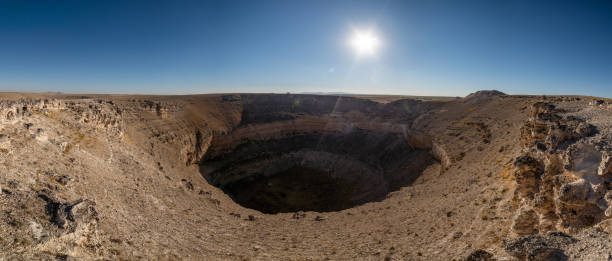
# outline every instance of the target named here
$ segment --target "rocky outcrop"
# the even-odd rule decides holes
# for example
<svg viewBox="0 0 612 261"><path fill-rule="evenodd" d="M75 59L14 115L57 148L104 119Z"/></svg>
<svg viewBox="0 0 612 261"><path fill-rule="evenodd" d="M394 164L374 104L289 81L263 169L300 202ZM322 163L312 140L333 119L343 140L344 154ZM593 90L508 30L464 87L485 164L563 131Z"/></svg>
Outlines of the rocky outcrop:
<svg viewBox="0 0 612 261"><path fill-rule="evenodd" d="M40 194L37 196L46 202L46 214L50 217L49 221L60 229L68 231L70 233L74 232L78 227L98 220L97 213L95 209L95 202L88 200L78 200L72 203L64 203L45 194Z"/></svg>
<svg viewBox="0 0 612 261"><path fill-rule="evenodd" d="M517 187L515 192L519 205L512 228L516 234L523 235L553 231L575 232L585 227L590 226L607 217L604 213L609 206L606 196L610 180L607 174L610 170L610 155L601 147L592 144L586 140L597 132L595 127L579 118L566 114L556 109L554 104L539 102L532 105L530 117L521 130L521 136L522 154L514 160L514 175Z"/></svg>
<svg viewBox="0 0 612 261"><path fill-rule="evenodd" d="M537 229L538 225L537 223L538 221L538 214L532 209L521 209L517 215L512 226L512 228L517 234L522 235L527 235L539 232Z"/></svg>
<svg viewBox="0 0 612 261"><path fill-rule="evenodd" d="M54 117L55 113L66 111L70 111L72 116L75 117L76 122L80 122L101 130L109 130L117 133L121 133L121 110L111 101L87 99L81 100L36 99L23 99L14 101L0 101L0 122L6 122L15 121L37 114L44 115L48 117Z"/></svg>
<svg viewBox="0 0 612 261"><path fill-rule="evenodd" d="M52 99L22 99L18 100L4 100L0 101L0 121L5 122L12 121L20 119L30 116L35 112L47 112L51 110L55 110L64 109L65 105L62 100Z"/></svg>
<svg viewBox="0 0 612 261"><path fill-rule="evenodd" d="M441 142L437 141L433 142L432 143L432 148L431 146L432 155L440 162L442 166L442 170L448 169L451 166L452 162L451 158L449 156L447 151L445 147Z"/></svg>

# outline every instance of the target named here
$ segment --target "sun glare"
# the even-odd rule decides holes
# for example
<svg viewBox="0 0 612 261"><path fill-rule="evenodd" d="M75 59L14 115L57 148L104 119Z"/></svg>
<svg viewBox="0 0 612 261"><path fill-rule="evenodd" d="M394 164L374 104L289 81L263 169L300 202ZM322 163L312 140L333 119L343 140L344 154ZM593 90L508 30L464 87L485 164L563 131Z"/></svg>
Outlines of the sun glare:
<svg viewBox="0 0 612 261"><path fill-rule="evenodd" d="M379 39L376 34L371 31L355 31L350 41L350 44L355 51L359 56L372 56L376 54L376 52L380 45Z"/></svg>

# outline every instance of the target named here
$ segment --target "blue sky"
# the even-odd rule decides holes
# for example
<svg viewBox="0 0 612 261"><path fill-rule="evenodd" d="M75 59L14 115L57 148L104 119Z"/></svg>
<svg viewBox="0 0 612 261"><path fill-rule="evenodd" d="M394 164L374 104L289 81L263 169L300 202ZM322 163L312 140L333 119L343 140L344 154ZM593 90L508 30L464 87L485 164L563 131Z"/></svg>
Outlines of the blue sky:
<svg viewBox="0 0 612 261"><path fill-rule="evenodd" d="M408 0L350 1L285 0L277 1L5 1L0 1L0 91L53 91L87 93L139 93L172 94L224 92L297 92L316 91L390 94L462 96L479 89L495 89L514 94L578 94L612 97L612 1L412 1ZM374 57L358 57L347 43L354 29L375 31L383 44Z"/></svg>

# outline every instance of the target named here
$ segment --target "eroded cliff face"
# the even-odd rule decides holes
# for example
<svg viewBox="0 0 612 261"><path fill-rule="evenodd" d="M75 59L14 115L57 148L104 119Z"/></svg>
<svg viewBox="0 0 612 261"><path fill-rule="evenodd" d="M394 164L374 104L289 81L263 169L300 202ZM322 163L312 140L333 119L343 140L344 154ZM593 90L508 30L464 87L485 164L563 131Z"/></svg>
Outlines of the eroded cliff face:
<svg viewBox="0 0 612 261"><path fill-rule="evenodd" d="M0 119L6 124L13 123L22 120L26 120L34 114L42 114L49 117L53 117L55 113L66 111L71 111L74 121L87 124L92 127L113 132L120 133L121 129L121 110L111 101L96 99L82 101L76 100L44 99L22 99L16 100L0 101Z"/></svg>
<svg viewBox="0 0 612 261"><path fill-rule="evenodd" d="M607 141L607 129L600 130L588 122L594 120L579 112L584 108L557 108L553 103L539 102L531 106L531 115L521 131L521 144L524 152L514 162L517 187L516 196L519 201L519 209L513 224L514 231L521 235L553 231L576 232L598 223L612 214L609 189L612 178L609 167L610 163L610 148Z"/></svg>

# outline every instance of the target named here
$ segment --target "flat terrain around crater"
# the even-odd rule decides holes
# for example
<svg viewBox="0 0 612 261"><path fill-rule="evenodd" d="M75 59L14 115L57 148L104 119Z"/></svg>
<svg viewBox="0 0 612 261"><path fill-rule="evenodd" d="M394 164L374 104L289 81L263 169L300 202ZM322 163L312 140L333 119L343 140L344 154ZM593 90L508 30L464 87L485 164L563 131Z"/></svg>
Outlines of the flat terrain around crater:
<svg viewBox="0 0 612 261"><path fill-rule="evenodd" d="M590 97L560 96L514 96L492 91L481 91L463 98L388 97L276 94L222 94L175 96L28 94L0 93L0 259L15 260L49 259L274 260L472 260L491 258L503 260L540 260L547 258L578 260L606 260L610 254L609 225L610 179L610 150L612 105L607 100Z"/></svg>

